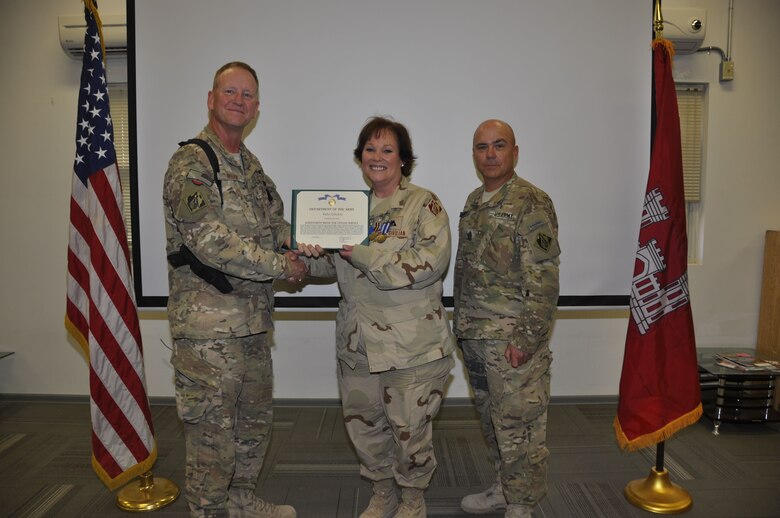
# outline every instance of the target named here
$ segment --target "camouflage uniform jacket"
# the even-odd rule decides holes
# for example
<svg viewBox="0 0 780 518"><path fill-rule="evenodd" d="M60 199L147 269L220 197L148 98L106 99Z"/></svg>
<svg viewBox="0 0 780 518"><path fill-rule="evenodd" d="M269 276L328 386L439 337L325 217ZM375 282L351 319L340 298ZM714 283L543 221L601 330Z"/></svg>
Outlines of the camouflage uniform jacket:
<svg viewBox="0 0 780 518"><path fill-rule="evenodd" d="M328 277L333 275L325 269L317 270L318 266L334 265L342 297L336 321L337 357L355 367L359 341L363 341L371 373L412 367L451 355L456 344L442 302L442 279L448 266L451 253L451 238L447 214L434 194L411 183L404 177L399 187L388 200L371 209L371 226L384 231L385 237L353 248L352 264L333 253L333 261L314 261L323 265L310 265L312 275Z"/></svg>
<svg viewBox="0 0 780 518"><path fill-rule="evenodd" d="M459 221L459 242L455 268L454 291L454 323L455 333L459 339L487 339L506 340L523 351L533 354L539 347L548 344L559 293L559 260L560 250L557 239L558 225L553 203L547 194L515 174L490 200L482 204L484 186L473 191L468 197Z"/></svg>
<svg viewBox="0 0 780 518"><path fill-rule="evenodd" d="M218 158L220 166L219 176L222 186L222 201L210 162L202 149L195 145L186 145L179 148L171 159L165 176L163 197L166 222L167 253L177 252L184 243L202 263L224 272L233 287L232 293L224 294L194 274L188 265L174 268L168 265L169 288L168 315L173 338L199 339L241 337L266 331L272 328L273 292L271 282L284 274L289 261L277 251L289 234L289 225L283 218L283 203L271 179L266 176L259 161L242 143L240 147L240 161L226 150L212 130L207 127L197 136L210 144Z"/></svg>

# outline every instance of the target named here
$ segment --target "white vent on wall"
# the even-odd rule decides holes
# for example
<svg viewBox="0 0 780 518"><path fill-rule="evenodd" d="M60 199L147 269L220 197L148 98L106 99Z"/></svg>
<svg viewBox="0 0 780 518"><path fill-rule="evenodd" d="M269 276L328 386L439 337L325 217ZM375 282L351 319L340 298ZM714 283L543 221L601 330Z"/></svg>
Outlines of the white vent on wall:
<svg viewBox="0 0 780 518"><path fill-rule="evenodd" d="M69 56L75 59L79 59L83 56L84 38L86 27L86 23L83 15L63 15L58 17L60 42L63 49ZM110 15L101 15L102 29L105 48L107 56L118 55L127 55L127 31L126 18L124 14Z"/></svg>
<svg viewBox="0 0 780 518"><path fill-rule="evenodd" d="M706 30L706 9L702 8L665 8L662 13L664 22L663 35L666 39L671 40L677 53L684 54L694 53L701 46L705 36Z"/></svg>

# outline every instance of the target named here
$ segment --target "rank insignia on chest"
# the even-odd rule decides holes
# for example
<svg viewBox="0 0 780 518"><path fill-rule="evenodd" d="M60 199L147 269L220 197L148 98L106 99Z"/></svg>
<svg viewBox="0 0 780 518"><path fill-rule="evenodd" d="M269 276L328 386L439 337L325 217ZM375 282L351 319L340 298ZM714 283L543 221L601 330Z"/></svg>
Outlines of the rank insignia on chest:
<svg viewBox="0 0 780 518"><path fill-rule="evenodd" d="M191 212L195 212L202 208L206 206L205 200L203 198L200 192L195 191L188 195L186 201L187 206Z"/></svg>

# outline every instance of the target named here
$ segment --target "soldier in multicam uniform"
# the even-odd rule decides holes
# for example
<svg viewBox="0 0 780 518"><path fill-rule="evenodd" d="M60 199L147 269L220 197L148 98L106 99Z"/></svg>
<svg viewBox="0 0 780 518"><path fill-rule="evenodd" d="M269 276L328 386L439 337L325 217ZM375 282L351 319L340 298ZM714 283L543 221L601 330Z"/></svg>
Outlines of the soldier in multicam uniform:
<svg viewBox="0 0 780 518"><path fill-rule="evenodd" d="M454 363L452 356L455 344L442 300L442 281L451 255L451 239L447 214L434 194L407 181L415 159L407 129L399 123L383 118L373 118L362 128L354 154L372 187L370 223L373 230L369 245L346 246L337 254L327 255L309 263L311 275L327 277L336 273L342 295L336 325L338 376L346 428L360 460L362 475L373 482L373 495L361 518L426 517L424 495L437 465L432 442L432 421L440 408L445 382ZM323 251L303 245L309 255L317 255Z"/></svg>
<svg viewBox="0 0 780 518"><path fill-rule="evenodd" d="M275 279L301 280L307 269L294 253L280 254L280 247L289 237L289 225L284 221L282 201L272 181L266 176L258 160L242 143L243 129L258 115L258 80L253 68L236 61L219 68L208 96L209 123L198 136L217 154L219 171L215 172L204 150L195 145L183 145L172 157L163 183L168 257L188 256L189 264L169 267L168 317L174 342L173 361L177 409L184 424L186 447L185 493L192 517L295 517L295 510L289 506L275 506L256 497L254 493L272 428L272 366L267 333L272 327L273 292L271 282ZM194 272L205 269L230 284L221 290Z"/></svg>
<svg viewBox="0 0 780 518"><path fill-rule="evenodd" d="M558 224L552 201L543 191L517 176L514 170L518 152L512 127L501 121L488 119L477 128L473 142L473 160L485 183L469 195L460 219L455 275L455 333L461 348L492 460L498 473L496 483L484 492L466 496L461 501L462 510L471 513L486 513L506 508L506 517L531 517L533 506L546 494L546 460L549 454L545 444L551 356L549 342L559 292L558 271L560 249L557 240Z"/></svg>

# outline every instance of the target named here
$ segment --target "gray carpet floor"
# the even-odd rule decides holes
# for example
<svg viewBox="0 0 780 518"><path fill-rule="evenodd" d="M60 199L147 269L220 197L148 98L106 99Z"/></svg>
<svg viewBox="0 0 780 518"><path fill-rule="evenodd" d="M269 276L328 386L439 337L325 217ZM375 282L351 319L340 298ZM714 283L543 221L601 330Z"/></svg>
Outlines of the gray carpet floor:
<svg viewBox="0 0 780 518"><path fill-rule="evenodd" d="M0 517L110 517L129 516L115 506L116 495L105 488L91 469L89 408L87 403L12 399L0 397ZM722 424L719 435L712 435L712 422L706 418L682 431L665 444L665 464L672 480L690 493L694 505L683 516L715 518L780 518L780 427L776 424ZM289 404L282 401L276 406L273 438L257 493L273 502L294 504L301 518L356 518L366 506L371 493L370 484L359 476L357 462L346 435L338 406ZM629 481L646 478L655 462L655 448L625 454L617 447L612 429L615 404L555 404L550 406L548 427L549 465L549 493L534 511L535 518L612 517L616 518L653 516L627 502L622 492ZM470 516L458 509L461 496L487 487L494 479L472 407L446 404L435 422L434 440L439 466L426 497L429 516L454 517ZM184 466L184 451L181 427L173 405L154 405L153 413L159 456L153 472L182 486ZM182 497L171 505L154 512L153 516L185 518L188 514ZM503 514L486 514L484 518L497 518Z"/></svg>

